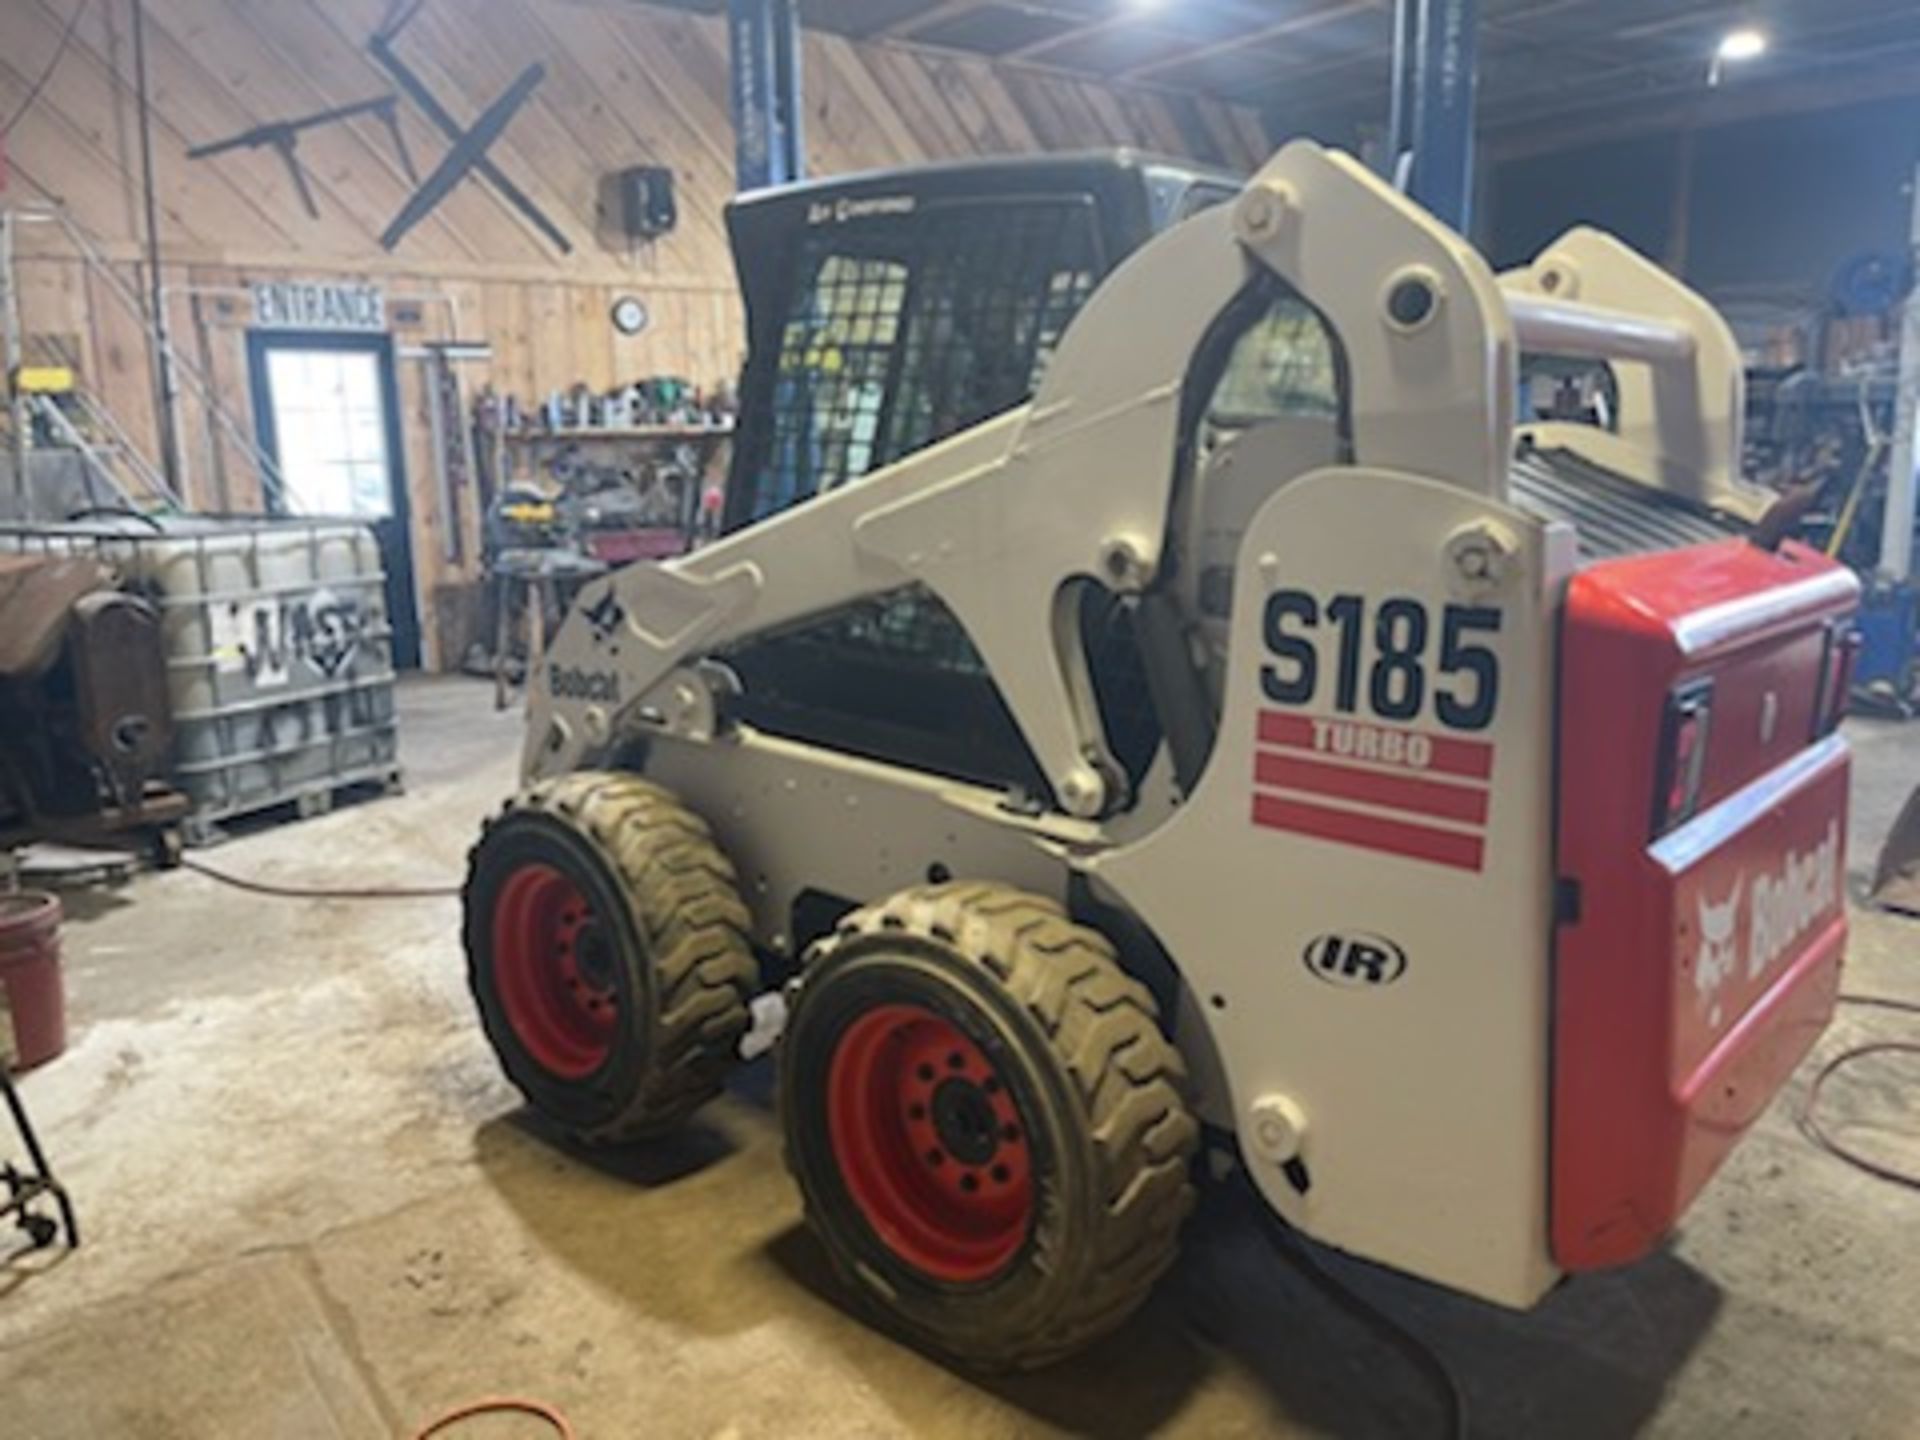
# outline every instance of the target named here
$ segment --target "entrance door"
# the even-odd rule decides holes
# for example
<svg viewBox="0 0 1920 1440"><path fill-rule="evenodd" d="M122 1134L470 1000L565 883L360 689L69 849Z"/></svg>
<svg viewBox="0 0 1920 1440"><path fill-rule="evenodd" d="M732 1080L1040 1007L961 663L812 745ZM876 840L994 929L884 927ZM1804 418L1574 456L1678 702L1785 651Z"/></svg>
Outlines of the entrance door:
<svg viewBox="0 0 1920 1440"><path fill-rule="evenodd" d="M386 599L396 667L417 668L422 662L391 340L384 335L257 331L248 338L258 439L283 481L280 491L267 497L271 512L282 515L352 519L369 525L379 542L386 579Z"/></svg>

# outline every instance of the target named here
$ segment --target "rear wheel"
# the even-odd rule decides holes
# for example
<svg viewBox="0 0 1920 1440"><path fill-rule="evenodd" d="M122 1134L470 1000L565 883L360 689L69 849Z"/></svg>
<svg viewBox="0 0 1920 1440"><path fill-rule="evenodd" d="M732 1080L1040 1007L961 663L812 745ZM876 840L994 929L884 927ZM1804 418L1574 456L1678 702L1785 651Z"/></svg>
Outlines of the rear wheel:
<svg viewBox="0 0 1920 1440"><path fill-rule="evenodd" d="M1184 1102L1181 1058L1159 1030L1150 993L1122 971L1104 937L1067 919L1056 904L994 883L920 887L847 917L811 954L782 1039L780 1093L788 1162L803 1192L809 1221L841 1271L914 1340L971 1364L1030 1369L1062 1357L1125 1320L1171 1262L1193 1197L1188 1171L1198 1129Z"/></svg>
<svg viewBox="0 0 1920 1440"><path fill-rule="evenodd" d="M733 871L703 823L662 788L628 775L585 771L537 786L512 800L473 850L464 897L470 981L486 1031L508 1075L533 1105L584 1139L605 1144L669 1129L717 1091L747 1026L758 971L746 937L748 916L735 888Z"/></svg>

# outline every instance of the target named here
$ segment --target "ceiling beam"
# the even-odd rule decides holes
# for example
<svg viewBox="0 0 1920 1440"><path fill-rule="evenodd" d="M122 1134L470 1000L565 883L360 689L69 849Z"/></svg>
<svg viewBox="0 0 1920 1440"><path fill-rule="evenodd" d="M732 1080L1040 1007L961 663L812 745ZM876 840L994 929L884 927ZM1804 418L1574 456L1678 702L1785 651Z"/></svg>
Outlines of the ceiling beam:
<svg viewBox="0 0 1920 1440"><path fill-rule="evenodd" d="M1075 41L1140 23L1142 16L1138 14L1121 14L1077 25L1054 36L1030 42L1005 53L997 58L1018 61L1034 58L1053 48ZM1089 73L1085 73L1085 78L1099 78Z"/></svg>
<svg viewBox="0 0 1920 1440"><path fill-rule="evenodd" d="M1519 89L1517 93L1482 98L1487 130L1532 122L1551 123L1552 115L1594 108L1604 103L1640 104L1663 96L1690 92L1706 96L1710 56L1667 55L1642 57L1608 66L1563 70L1555 81ZM1914 49L1914 42L1893 46L1857 46L1852 51L1800 52L1805 58L1784 60L1783 69L1770 78L1755 77L1738 81L1738 85L1755 90L1792 81L1796 74L1836 76L1858 64L1870 69L1897 52ZM1834 23L1803 27L1795 37L1798 43L1842 40L1887 18L1884 14L1871 17L1849 17ZM1569 95L1597 88L1607 90L1606 101L1569 100ZM1639 78L1653 81L1652 88L1621 95L1621 86ZM1737 83L1730 79L1723 92L1732 93Z"/></svg>
<svg viewBox="0 0 1920 1440"><path fill-rule="evenodd" d="M1332 107L1325 94L1337 89L1351 97L1359 90L1366 106L1373 107L1380 96L1367 91L1365 81L1358 86L1350 82L1329 83L1342 72L1365 68L1376 71L1378 93L1384 96L1388 83L1383 70L1389 59L1388 51L1361 50L1330 58L1314 58L1278 67L1272 79L1288 87L1287 102L1295 99L1292 88L1297 80L1310 79L1312 93L1294 108L1310 111ZM1507 47L1543 54L1555 53L1555 45L1533 39L1512 27L1524 21L1587 4L1593 0L1544 0L1541 4L1493 19L1481 19L1482 36L1498 37ZM1220 97L1236 103L1258 106L1279 103L1273 97L1245 89ZM1116 81L1129 81L1142 70L1138 68L1110 77ZM1169 59L1167 67L1172 68L1191 55ZM1224 51L1245 41L1219 46ZM1375 0L1383 9L1391 0Z"/></svg>
<svg viewBox="0 0 1920 1440"><path fill-rule="evenodd" d="M1119 72L1111 78L1123 81L1142 79L1171 68L1243 48L1247 45L1265 42L1308 31L1325 23L1357 13L1388 8L1389 0L1337 0L1325 8L1238 35L1182 49L1177 52Z"/></svg>
<svg viewBox="0 0 1920 1440"><path fill-rule="evenodd" d="M1873 101L1920 96L1920 65L1914 64L1913 46L1863 53L1847 67L1844 89L1836 86L1834 74L1819 73L1778 81L1743 92L1724 90L1705 92L1697 83L1671 88L1648 104L1639 96L1631 109L1607 108L1609 102L1597 101L1586 107L1590 119L1556 122L1546 115L1500 121L1482 132L1482 143L1489 160L1498 163L1573 150L1581 147L1681 129L1705 130L1754 121L1844 108ZM1871 59L1905 52L1905 63L1874 64Z"/></svg>
<svg viewBox="0 0 1920 1440"><path fill-rule="evenodd" d="M860 38L911 39L922 32L935 28L948 21L986 8L992 0L937 0L931 7L916 14L905 16Z"/></svg>

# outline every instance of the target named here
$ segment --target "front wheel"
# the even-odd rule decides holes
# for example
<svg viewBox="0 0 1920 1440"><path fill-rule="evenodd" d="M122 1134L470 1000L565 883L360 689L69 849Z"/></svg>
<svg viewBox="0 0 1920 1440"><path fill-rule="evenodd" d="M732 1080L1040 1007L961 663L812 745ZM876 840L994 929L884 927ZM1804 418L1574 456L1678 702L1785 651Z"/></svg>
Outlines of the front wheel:
<svg viewBox="0 0 1920 1440"><path fill-rule="evenodd" d="M1110 943L1048 901L998 884L954 884L915 888L850 916L811 954L781 1042L780 1096L788 1162L803 1192L809 1221L841 1272L913 1340L967 1363L992 1368L1033 1368L1063 1357L1125 1320L1176 1256L1178 1227L1194 1201L1188 1170L1199 1133L1185 1102L1182 1060L1160 1031L1151 994L1120 968Z"/></svg>
<svg viewBox="0 0 1920 1440"><path fill-rule="evenodd" d="M747 940L748 914L735 889L734 872L702 822L662 788L630 775L582 771L523 792L490 824L472 854L463 903L470 982L486 1032L507 1073L533 1106L588 1143L611 1143L664 1132L717 1092L748 1024L758 969Z"/></svg>

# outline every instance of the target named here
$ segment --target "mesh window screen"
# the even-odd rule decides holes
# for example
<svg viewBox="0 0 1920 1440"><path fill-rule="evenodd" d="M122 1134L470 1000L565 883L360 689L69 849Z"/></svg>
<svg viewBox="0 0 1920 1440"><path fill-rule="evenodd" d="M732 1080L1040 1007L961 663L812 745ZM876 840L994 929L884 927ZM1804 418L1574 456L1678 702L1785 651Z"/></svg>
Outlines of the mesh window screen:
<svg viewBox="0 0 1920 1440"><path fill-rule="evenodd" d="M758 519L842 484L1018 404L1032 393L1068 322L1094 288L1099 266L1093 211L1084 201L930 203L913 211L815 230L796 256L796 280L782 334L767 457L753 479L749 518Z"/></svg>
<svg viewBox="0 0 1920 1440"><path fill-rule="evenodd" d="M775 392L772 450L766 472L756 480L755 518L774 512L871 469L891 364L899 333L907 289L907 266L896 261L827 253L802 262L814 283L799 292L797 307L784 326Z"/></svg>

